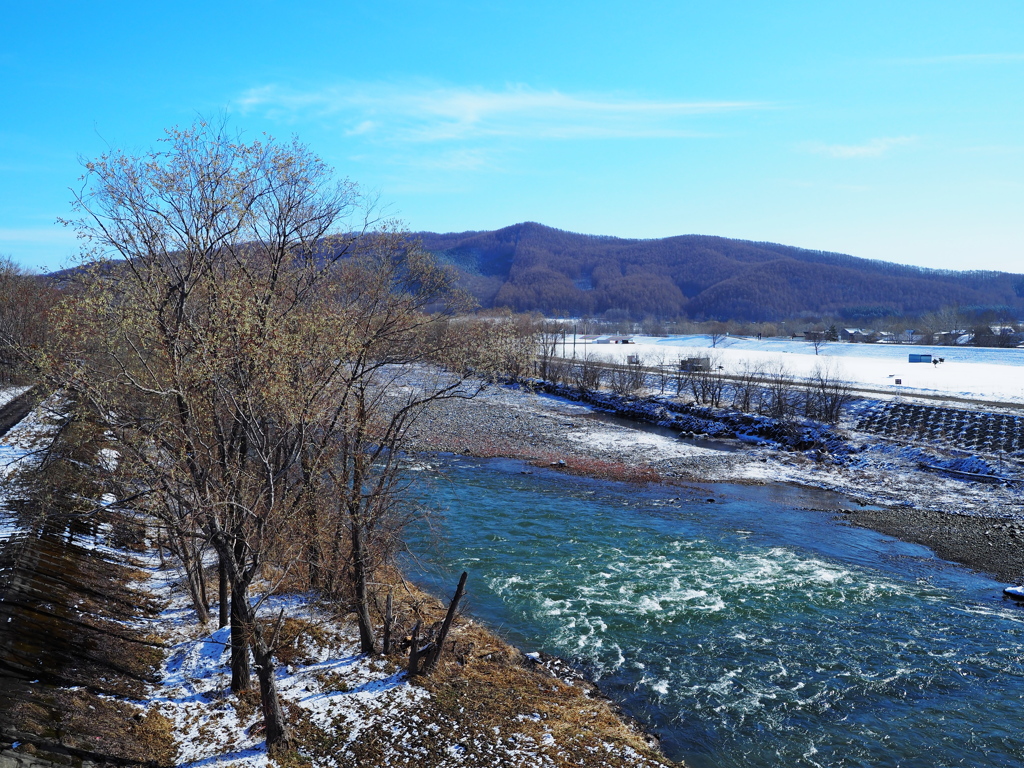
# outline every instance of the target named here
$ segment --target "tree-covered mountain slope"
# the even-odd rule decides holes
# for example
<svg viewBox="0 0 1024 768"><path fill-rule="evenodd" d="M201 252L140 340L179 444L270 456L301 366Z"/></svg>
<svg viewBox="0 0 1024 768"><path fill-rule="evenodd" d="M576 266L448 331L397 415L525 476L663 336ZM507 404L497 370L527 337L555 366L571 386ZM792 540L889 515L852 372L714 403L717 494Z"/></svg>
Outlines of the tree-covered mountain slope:
<svg viewBox="0 0 1024 768"><path fill-rule="evenodd" d="M996 272L931 270L788 246L697 235L645 240L576 234L533 223L522 223L494 231L441 234L417 233L425 248L459 271L463 286L475 295L483 307L506 306L518 311L540 311L548 314L595 315L611 310L623 310L634 316L769 320L804 314L827 314L854 318L891 314L919 314L952 305L1024 313L1024 275Z"/></svg>

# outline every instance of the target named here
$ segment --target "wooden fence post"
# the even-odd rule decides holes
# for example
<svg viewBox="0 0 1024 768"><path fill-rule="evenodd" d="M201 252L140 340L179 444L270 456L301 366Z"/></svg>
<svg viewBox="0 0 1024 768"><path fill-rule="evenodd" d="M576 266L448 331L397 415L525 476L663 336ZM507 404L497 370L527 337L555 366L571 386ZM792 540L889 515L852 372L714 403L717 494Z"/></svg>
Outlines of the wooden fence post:
<svg viewBox="0 0 1024 768"><path fill-rule="evenodd" d="M428 674L436 668L443 650L446 639L457 611L459 602L465 593L465 584L469 573L463 572L460 579L456 592L450 604L440 632L424 665L423 673Z"/></svg>
<svg viewBox="0 0 1024 768"><path fill-rule="evenodd" d="M412 630L409 654L408 673L409 677L413 677L418 674L419 652L419 638L420 622L417 622Z"/></svg>
<svg viewBox="0 0 1024 768"><path fill-rule="evenodd" d="M391 650L394 619L393 608L393 592L390 590L387 596L384 619L383 638L383 653L385 656L390 654Z"/></svg>

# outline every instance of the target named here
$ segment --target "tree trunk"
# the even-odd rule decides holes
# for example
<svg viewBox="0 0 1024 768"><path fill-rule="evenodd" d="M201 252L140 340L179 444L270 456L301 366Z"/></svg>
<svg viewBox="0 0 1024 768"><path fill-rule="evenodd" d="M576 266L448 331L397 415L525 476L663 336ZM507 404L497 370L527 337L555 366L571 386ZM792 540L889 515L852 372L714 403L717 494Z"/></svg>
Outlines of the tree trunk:
<svg viewBox="0 0 1024 768"><path fill-rule="evenodd" d="M436 667L439 661L449 632L461 599L465 593L465 584L468 576L467 572L463 572L456 591L450 604L440 632L435 641L434 647L424 663L423 674L430 674Z"/></svg>
<svg viewBox="0 0 1024 768"><path fill-rule="evenodd" d="M261 632L255 622L255 616L252 616L252 648L255 659L257 674L260 686L261 702L264 718L267 748L269 753L273 755L289 749L293 746L290 732L284 714L276 685L275 668L272 651L267 647Z"/></svg>
<svg viewBox="0 0 1024 768"><path fill-rule="evenodd" d="M195 576L197 583L199 598L203 607L203 612L206 617L202 622L204 624L209 620L210 604L207 587L205 570L203 566L203 554L201 548L193 549L193 559Z"/></svg>
<svg viewBox="0 0 1024 768"><path fill-rule="evenodd" d="M385 656L390 654L392 648L392 644L394 625L393 598L393 592L389 591L387 596L384 620L383 635L382 651Z"/></svg>
<svg viewBox="0 0 1024 768"><path fill-rule="evenodd" d="M179 535L175 548L185 573L185 580L198 620L201 624L206 624L209 619L209 609L206 598L201 559L197 557L187 541Z"/></svg>
<svg viewBox="0 0 1024 768"><path fill-rule="evenodd" d="M323 564L323 559L317 535L317 527L318 521L314 512L308 514L310 527L306 547L306 555L309 585L310 589L314 591L320 591L324 585L322 576Z"/></svg>
<svg viewBox="0 0 1024 768"><path fill-rule="evenodd" d="M367 585L368 578L366 564L366 555L362 538L362 531L358 523L353 523L351 527L353 574L356 597L356 609L360 638L361 652L371 655L376 655L377 651L375 638L369 612L369 601Z"/></svg>
<svg viewBox="0 0 1024 768"><path fill-rule="evenodd" d="M236 583L232 585L230 618L231 630L231 691L237 693L248 689L251 685L251 678L246 621L248 612L247 590L244 585Z"/></svg>
<svg viewBox="0 0 1024 768"><path fill-rule="evenodd" d="M419 658L419 638L420 622L417 622L412 630L410 647L409 651L408 674L411 678L418 674Z"/></svg>
<svg viewBox="0 0 1024 768"><path fill-rule="evenodd" d="M218 561L219 593L219 627L222 628L228 625L230 620L230 602L229 598L230 590L227 568L227 566L222 556L219 556Z"/></svg>

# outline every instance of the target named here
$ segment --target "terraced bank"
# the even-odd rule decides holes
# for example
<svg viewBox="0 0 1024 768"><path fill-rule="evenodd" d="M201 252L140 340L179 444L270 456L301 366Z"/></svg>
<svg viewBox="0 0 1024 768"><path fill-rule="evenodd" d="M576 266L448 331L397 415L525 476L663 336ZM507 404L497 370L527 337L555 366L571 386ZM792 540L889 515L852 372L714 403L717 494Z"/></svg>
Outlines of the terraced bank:
<svg viewBox="0 0 1024 768"><path fill-rule="evenodd" d="M879 402L863 413L856 423L857 430L898 440L938 442L945 446L967 451L978 451L993 454L1000 452L1024 455L1024 416L902 402Z"/></svg>

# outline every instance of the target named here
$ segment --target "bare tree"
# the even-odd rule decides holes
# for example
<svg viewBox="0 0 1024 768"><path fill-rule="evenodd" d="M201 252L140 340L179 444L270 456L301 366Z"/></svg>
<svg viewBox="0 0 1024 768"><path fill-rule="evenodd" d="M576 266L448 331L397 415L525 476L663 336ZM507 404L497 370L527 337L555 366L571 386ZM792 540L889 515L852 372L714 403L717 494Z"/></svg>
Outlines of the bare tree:
<svg viewBox="0 0 1024 768"><path fill-rule="evenodd" d="M784 364L779 363L768 367L764 373L765 385L761 393L761 401L758 407L761 413L783 421L792 419L795 414L797 406L796 397L796 386L794 378Z"/></svg>
<svg viewBox="0 0 1024 768"><path fill-rule="evenodd" d="M572 385L583 392L595 391L600 388L601 377L602 373L601 362L590 353L586 351L573 366L572 379Z"/></svg>
<svg viewBox="0 0 1024 768"><path fill-rule="evenodd" d="M32 363L35 351L46 346L48 335L48 324L50 311L57 298L55 290L21 268L8 257L0 255L0 381L13 382L31 379L35 373Z"/></svg>
<svg viewBox="0 0 1024 768"><path fill-rule="evenodd" d="M673 372L666 361L667 357L664 350L660 350L652 362L653 366L655 370L659 387L659 394L664 395L668 383L673 374Z"/></svg>
<svg viewBox="0 0 1024 768"><path fill-rule="evenodd" d="M708 325L707 333L710 339L712 348L717 348L718 343L728 336L728 329L726 324L719 322L713 322Z"/></svg>
<svg viewBox="0 0 1024 768"><path fill-rule="evenodd" d="M744 361L739 370L732 378L732 407L740 411L749 412L753 410L756 397L760 387L759 383L763 374L762 366L756 362Z"/></svg>
<svg viewBox="0 0 1024 768"><path fill-rule="evenodd" d="M538 323L528 315L516 315L504 310L497 315L479 316L461 316L436 325L434 332L441 337L431 340L439 349L432 355L453 371L484 378L520 381L530 373L530 367L534 360L538 330Z"/></svg>
<svg viewBox="0 0 1024 768"><path fill-rule="evenodd" d="M448 274L391 226L368 232L365 202L354 183L335 181L324 163L299 142L243 141L220 126L200 121L189 129L168 131L165 147L137 157L117 151L87 163L73 224L90 249L84 255L92 262L58 312L59 341L46 351L50 378L105 421L119 456L118 470L107 477L112 494L153 514L187 554L193 599L201 619L206 609L197 547L207 542L216 552L231 595L232 689L248 687L248 648L256 664L269 749L287 748L291 739L276 690L273 654L275 640L256 618L274 583L252 594L269 564L280 574L305 564L315 579L324 554L300 532L348 520L353 572L367 574L367 552L399 485L396 453L418 406L431 399L460 393L460 376L449 374L410 391L395 411L390 402L399 366L445 361L445 314L462 306Z"/></svg>
<svg viewBox="0 0 1024 768"><path fill-rule="evenodd" d="M932 327L933 334L938 335L939 339L932 342L950 345L955 344L960 335L967 333L969 322L966 315L957 305L943 308L928 317L928 322Z"/></svg>
<svg viewBox="0 0 1024 768"><path fill-rule="evenodd" d="M620 395L630 395L635 393L645 386L646 374L643 357L637 354L628 355L626 364L615 364L609 368L609 385L613 392Z"/></svg>
<svg viewBox="0 0 1024 768"><path fill-rule="evenodd" d="M829 343L829 339L825 330L819 330L811 330L805 331L805 340L813 347L816 357L822 348Z"/></svg>
<svg viewBox="0 0 1024 768"><path fill-rule="evenodd" d="M725 386L724 367L717 356L711 355L691 370L688 379L691 392L696 403L717 407L721 406Z"/></svg>
<svg viewBox="0 0 1024 768"><path fill-rule="evenodd" d="M538 350L537 354L538 374L541 379L556 383L561 376L563 367L559 362L560 344L562 340L564 330L561 324L547 321L541 324L537 337Z"/></svg>
<svg viewBox="0 0 1024 768"><path fill-rule="evenodd" d="M831 423L836 423L841 419L843 408L852 400L852 391L850 386L830 364L816 366L806 390L805 412L808 417Z"/></svg>
<svg viewBox="0 0 1024 768"><path fill-rule="evenodd" d="M693 371L692 367L686 358L681 357L676 363L673 379L674 379L675 394L677 398L681 398L684 390L690 387L690 381Z"/></svg>

